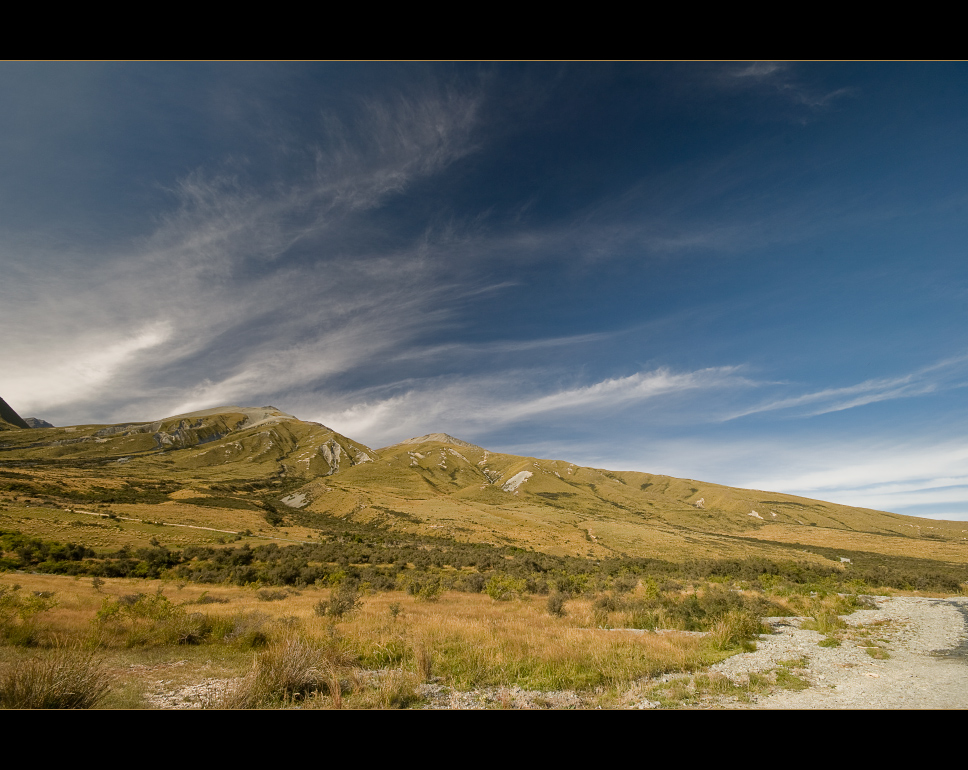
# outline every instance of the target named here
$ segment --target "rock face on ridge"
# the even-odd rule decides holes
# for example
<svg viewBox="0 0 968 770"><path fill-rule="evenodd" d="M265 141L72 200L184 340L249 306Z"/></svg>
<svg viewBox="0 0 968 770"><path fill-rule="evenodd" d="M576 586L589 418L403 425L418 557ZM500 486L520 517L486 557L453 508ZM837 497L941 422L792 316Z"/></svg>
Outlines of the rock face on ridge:
<svg viewBox="0 0 968 770"><path fill-rule="evenodd" d="M50 423L44 420L38 418L32 417L23 418L30 428L51 428L55 427Z"/></svg>

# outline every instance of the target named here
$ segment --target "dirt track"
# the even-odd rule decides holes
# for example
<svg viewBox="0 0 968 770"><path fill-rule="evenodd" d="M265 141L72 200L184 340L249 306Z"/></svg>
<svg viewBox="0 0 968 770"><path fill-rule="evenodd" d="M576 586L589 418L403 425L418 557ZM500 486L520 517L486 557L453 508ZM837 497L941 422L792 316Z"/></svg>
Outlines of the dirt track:
<svg viewBox="0 0 968 770"><path fill-rule="evenodd" d="M774 619L775 634L760 637L757 651L736 656L712 668L736 680L751 672L775 670L779 662L806 658L805 665L794 667L791 672L812 684L805 690L785 690L756 698L754 704L721 704L729 708L802 709L968 709L968 598L876 597L878 610L861 610L844 618L849 626L840 647L819 647L823 635L798 628L802 619Z"/></svg>

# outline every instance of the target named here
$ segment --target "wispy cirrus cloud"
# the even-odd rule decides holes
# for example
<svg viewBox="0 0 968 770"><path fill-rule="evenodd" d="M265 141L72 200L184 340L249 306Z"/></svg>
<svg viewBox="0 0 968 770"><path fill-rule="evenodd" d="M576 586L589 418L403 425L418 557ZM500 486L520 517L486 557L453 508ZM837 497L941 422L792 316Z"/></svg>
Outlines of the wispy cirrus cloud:
<svg viewBox="0 0 968 770"><path fill-rule="evenodd" d="M727 421L758 413L807 407L798 411L798 416L809 417L850 409L882 401L920 396L955 387L965 387L968 383L968 371L964 371L968 354L945 359L898 377L871 379L849 386L837 388L828 388L810 393L766 402L729 414L722 420Z"/></svg>
<svg viewBox="0 0 968 770"><path fill-rule="evenodd" d="M797 74L797 69L793 64L786 62L759 61L725 66L719 71L719 82L726 87L766 90L777 94L797 104L814 110L826 107L835 100L853 94L853 88L845 87L826 91L807 85Z"/></svg>
<svg viewBox="0 0 968 770"><path fill-rule="evenodd" d="M603 413L614 413L669 396L751 387L756 384L740 374L740 367L717 367L687 372L674 372L666 368L640 372L625 377L605 379L587 386L554 389L546 383L543 387L530 380L534 373L506 372L499 376L449 379L395 384L393 395L383 395L387 388L361 395L360 399L340 407L314 411L311 419L375 445L390 443L431 431L443 431L471 437L510 425L543 418L578 422L599 419Z"/></svg>
<svg viewBox="0 0 968 770"><path fill-rule="evenodd" d="M311 172L287 183L254 182L243 174L193 172L169 189L176 203L147 237L116 246L114 252L65 263L63 255L36 253L16 259L0 288L0 324L9 333L2 392L23 411L47 414L54 422L148 417L239 400L246 401L286 388L297 388L344 371L365 360L403 348L447 317L446 282L438 279L425 243L386 232L376 247L359 219L417 180L442 172L454 161L475 150L476 94L443 91L410 98L403 96L364 102L355 121L327 125L327 144L312 148ZM31 355L31 350L44 350L43 360Z"/></svg>

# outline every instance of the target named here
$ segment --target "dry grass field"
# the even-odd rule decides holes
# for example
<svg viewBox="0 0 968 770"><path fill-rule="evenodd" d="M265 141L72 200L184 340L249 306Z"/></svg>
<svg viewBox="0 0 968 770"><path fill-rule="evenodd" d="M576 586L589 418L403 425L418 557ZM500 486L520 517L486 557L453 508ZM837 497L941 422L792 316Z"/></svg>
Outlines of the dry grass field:
<svg viewBox="0 0 968 770"><path fill-rule="evenodd" d="M359 595L355 607L339 617L318 614L319 602L333 600L334 589L270 590L235 586L211 587L151 580L107 579L100 583L63 576L9 573L0 577L0 592L44 597L50 606L28 620L35 628L32 645L0 645L0 662L6 674L31 661L58 656L66 647L80 660L93 655L102 670L106 693L97 705L103 708L148 708L179 703L216 708L300 706L375 708L420 706L424 701L419 685L432 681L459 691L516 686L539 691L574 690L588 694L588 704L613 702L628 690L657 675L695 672L744 648L722 623L707 634L683 632L645 633L622 629L629 618L620 611L607 612L604 621L592 598L567 600L560 616L548 614L545 597L522 595L510 601L496 601L487 595L447 592L430 602L399 592ZM300 682L259 681L259 666L288 655L295 660L275 660ZM136 608L139 601L154 607L143 612L111 613L112 608ZM641 586L627 595L630 601L648 588Z"/></svg>

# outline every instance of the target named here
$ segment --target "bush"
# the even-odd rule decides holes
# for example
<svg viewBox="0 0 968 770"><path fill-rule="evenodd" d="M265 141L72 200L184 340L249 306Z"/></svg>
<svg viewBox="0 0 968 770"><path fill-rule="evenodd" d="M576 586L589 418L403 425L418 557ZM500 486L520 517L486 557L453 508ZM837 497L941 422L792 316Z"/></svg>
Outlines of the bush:
<svg viewBox="0 0 968 770"><path fill-rule="evenodd" d="M570 597L565 592L555 591L549 595L547 603L547 610L549 614L555 617L563 617L566 613L564 607L565 601Z"/></svg>
<svg viewBox="0 0 968 770"><path fill-rule="evenodd" d="M407 593L419 601L436 602L440 597L444 589L444 585L439 575L426 575L422 577L412 576L407 582Z"/></svg>
<svg viewBox="0 0 968 770"><path fill-rule="evenodd" d="M494 575L486 585L485 592L493 599L499 601L508 601L518 597L526 590L526 581L523 579L515 578L509 575Z"/></svg>
<svg viewBox="0 0 968 770"><path fill-rule="evenodd" d="M5 708L73 709L93 707L102 700L109 690L109 679L100 660L91 653L63 647L44 657L37 657L18 662L5 671L0 678L0 704Z"/></svg>
<svg viewBox="0 0 968 770"><path fill-rule="evenodd" d="M466 576L459 587L463 591L471 593L480 593L484 591L487 581L484 575L478 572L474 572Z"/></svg>
<svg viewBox="0 0 968 770"><path fill-rule="evenodd" d="M200 644L218 635L228 633L228 628L219 628L225 621L214 620L203 613L188 613L184 607L173 604L160 592L154 595L136 594L120 596L117 601L106 600L96 615L95 622L101 641L112 638L127 647Z"/></svg>
<svg viewBox="0 0 968 770"><path fill-rule="evenodd" d="M0 640L16 645L29 646L36 644L38 633L35 620L36 615L53 607L57 602L49 595L28 594L20 591L20 586L16 585L12 587L0 586Z"/></svg>
<svg viewBox="0 0 968 770"><path fill-rule="evenodd" d="M813 618L804 621L801 625L802 629L813 630L825 635L830 635L846 627L846 622L841 619L838 615L831 613L825 613L821 611L816 613Z"/></svg>
<svg viewBox="0 0 968 770"><path fill-rule="evenodd" d="M285 589L276 590L263 588L258 591L256 595L258 600L267 602L274 601L279 601L287 598L289 594Z"/></svg>
<svg viewBox="0 0 968 770"><path fill-rule="evenodd" d="M329 601L320 600L315 606L314 610L316 615L321 617L328 616L338 620L362 606L357 590L349 584L342 584L333 590Z"/></svg>
<svg viewBox="0 0 968 770"><path fill-rule="evenodd" d="M731 609L714 623L710 634L714 645L717 649L724 650L734 646L746 643L765 631L760 618L747 610Z"/></svg>
<svg viewBox="0 0 968 770"><path fill-rule="evenodd" d="M265 629L269 617L263 613L256 612L239 615L232 621L232 625L223 638L225 642L233 644L243 649L255 649L267 647L270 641L269 636Z"/></svg>
<svg viewBox="0 0 968 770"><path fill-rule="evenodd" d="M638 576L626 572L616 577L613 582L613 589L616 594L624 594L635 590L639 582Z"/></svg>

